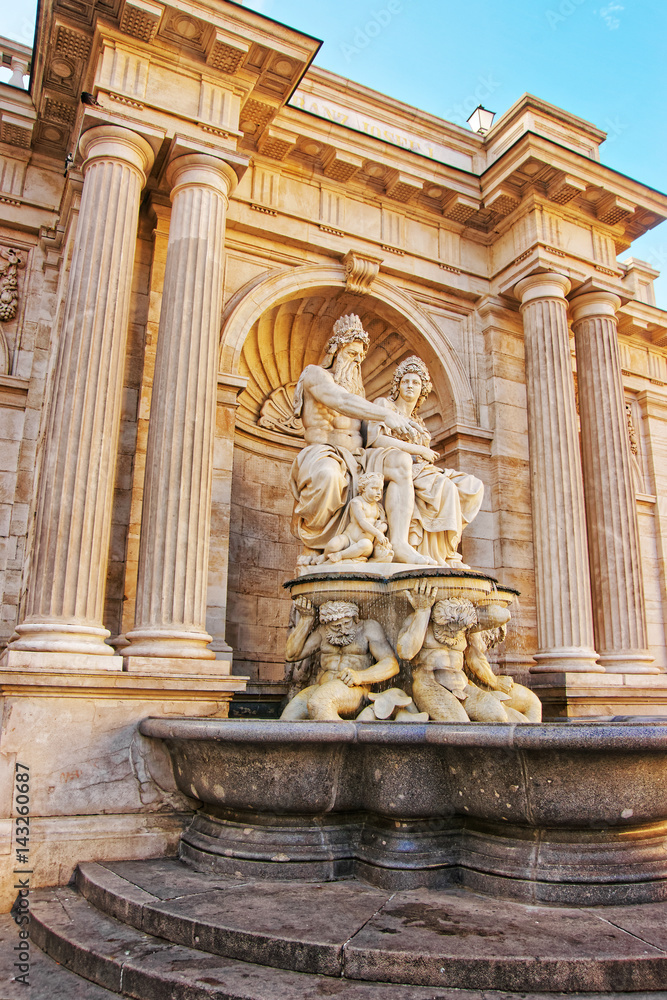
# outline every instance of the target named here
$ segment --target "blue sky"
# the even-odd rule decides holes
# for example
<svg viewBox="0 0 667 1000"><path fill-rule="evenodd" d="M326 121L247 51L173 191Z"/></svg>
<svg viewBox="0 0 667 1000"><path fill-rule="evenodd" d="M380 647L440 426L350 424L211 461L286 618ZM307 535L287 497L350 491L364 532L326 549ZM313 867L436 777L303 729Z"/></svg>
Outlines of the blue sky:
<svg viewBox="0 0 667 1000"><path fill-rule="evenodd" d="M460 125L481 96L483 104L500 115L526 90L592 122L609 133L600 151L603 163L658 190L665 190L667 74L664 43L667 36L667 4L662 0L509 0L493 3L483 0L446 3L423 0L248 0L246 6L324 40L316 64ZM656 287L659 305L667 309L667 222L635 242L630 253L664 272ZM31 43L36 0L0 0L0 34Z"/></svg>

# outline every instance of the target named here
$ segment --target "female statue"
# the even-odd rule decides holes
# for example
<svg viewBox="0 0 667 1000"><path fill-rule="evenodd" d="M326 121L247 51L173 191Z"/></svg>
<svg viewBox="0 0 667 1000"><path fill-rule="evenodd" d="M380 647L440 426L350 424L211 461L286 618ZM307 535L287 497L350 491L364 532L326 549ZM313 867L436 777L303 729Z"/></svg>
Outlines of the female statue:
<svg viewBox="0 0 667 1000"><path fill-rule="evenodd" d="M479 511L482 502L484 489L483 483L474 476L435 466L439 456L430 449L430 435L418 411L432 389L428 368L420 358L411 356L398 365L394 374L389 398L376 399L375 404L408 418L418 427L417 441L403 440L383 422L368 422L367 430L366 472L381 472L388 450L398 449L411 455L415 502L409 530L409 543L431 563L452 568L467 569L458 550L463 528L472 521Z"/></svg>

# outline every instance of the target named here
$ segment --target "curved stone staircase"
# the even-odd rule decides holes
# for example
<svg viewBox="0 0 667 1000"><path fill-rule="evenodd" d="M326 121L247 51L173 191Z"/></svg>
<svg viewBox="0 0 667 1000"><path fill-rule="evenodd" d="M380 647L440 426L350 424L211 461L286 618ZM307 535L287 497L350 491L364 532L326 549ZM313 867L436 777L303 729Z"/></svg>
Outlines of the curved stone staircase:
<svg viewBox="0 0 667 1000"><path fill-rule="evenodd" d="M75 886L37 891L32 898L31 940L60 965L89 981L91 993L71 991L69 995L96 998L118 995L145 1000L321 1000L326 997L360 1000L489 1000L500 997L595 995L599 998L631 993L667 1000L667 903L587 908L533 906L485 897L462 889L389 892L354 880L315 883L258 880L199 873L174 859L133 862L84 863L77 869ZM31 992L32 1000L42 1000L42 994Z"/></svg>

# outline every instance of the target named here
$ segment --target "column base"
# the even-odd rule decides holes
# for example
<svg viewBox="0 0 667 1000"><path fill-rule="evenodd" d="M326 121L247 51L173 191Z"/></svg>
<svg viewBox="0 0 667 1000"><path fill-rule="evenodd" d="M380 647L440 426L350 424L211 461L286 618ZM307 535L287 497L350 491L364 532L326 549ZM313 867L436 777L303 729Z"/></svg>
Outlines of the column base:
<svg viewBox="0 0 667 1000"><path fill-rule="evenodd" d="M604 668L607 673L616 673L623 674L627 673L642 674L660 674L664 672L658 667L653 665L654 658L646 651L637 652L605 654L601 653L599 657L599 662Z"/></svg>
<svg viewBox="0 0 667 1000"><path fill-rule="evenodd" d="M229 676L231 672L232 655L230 650L229 655L221 654L217 659L201 659L190 657L146 656L127 655L123 656L123 668L124 672L158 675L199 676Z"/></svg>
<svg viewBox="0 0 667 1000"><path fill-rule="evenodd" d="M135 629L125 635L128 645L123 647L122 654L126 657L178 659L206 660L216 661L216 652L209 647L213 637L204 631L191 631L152 627Z"/></svg>
<svg viewBox="0 0 667 1000"><path fill-rule="evenodd" d="M577 647L565 647L547 651L539 652L533 655L536 663L529 668L530 673L605 673L605 668L598 662L598 656L595 650Z"/></svg>
<svg viewBox="0 0 667 1000"><path fill-rule="evenodd" d="M0 658L0 670L24 671L46 673L83 673L122 672L124 662L120 656L108 655L102 655L41 650L29 650L17 649L12 646L6 649Z"/></svg>
<svg viewBox="0 0 667 1000"><path fill-rule="evenodd" d="M104 628L64 622L24 622L16 627L8 648L14 651L42 652L92 655L96 657L114 656L114 650L104 641L110 637L110 632Z"/></svg>
<svg viewBox="0 0 667 1000"><path fill-rule="evenodd" d="M667 718L667 674L607 673L557 672L530 675L530 687L542 701L545 720L576 718L589 718L608 719L618 716L655 716Z"/></svg>

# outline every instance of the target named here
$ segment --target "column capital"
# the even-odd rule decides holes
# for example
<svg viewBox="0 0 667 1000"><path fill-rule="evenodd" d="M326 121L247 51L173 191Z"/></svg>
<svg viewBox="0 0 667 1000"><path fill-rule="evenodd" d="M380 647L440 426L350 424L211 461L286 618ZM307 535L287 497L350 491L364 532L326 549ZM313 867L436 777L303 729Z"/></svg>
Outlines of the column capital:
<svg viewBox="0 0 667 1000"><path fill-rule="evenodd" d="M544 272L531 275L518 282L514 289L514 293L520 300L522 309L531 302L538 299L559 299L564 301L571 287L570 279L562 274L554 272Z"/></svg>
<svg viewBox="0 0 667 1000"><path fill-rule="evenodd" d="M238 177L233 167L221 158L205 153L194 152L176 156L169 164L166 173L166 179L171 188L170 195L172 202L178 191L186 187L206 187L228 198L238 183Z"/></svg>
<svg viewBox="0 0 667 1000"><path fill-rule="evenodd" d="M84 132L80 138L79 147L84 160L83 167L84 175L95 160L104 159L119 160L127 163L135 168L141 176L143 187L154 161L154 152L151 146L142 136L130 129L120 126L107 124L95 126Z"/></svg>
<svg viewBox="0 0 667 1000"><path fill-rule="evenodd" d="M616 294L607 290L596 290L577 295L570 301L570 313L573 323L577 323L582 320L590 318L599 318L603 317L614 318L622 303L621 298Z"/></svg>

